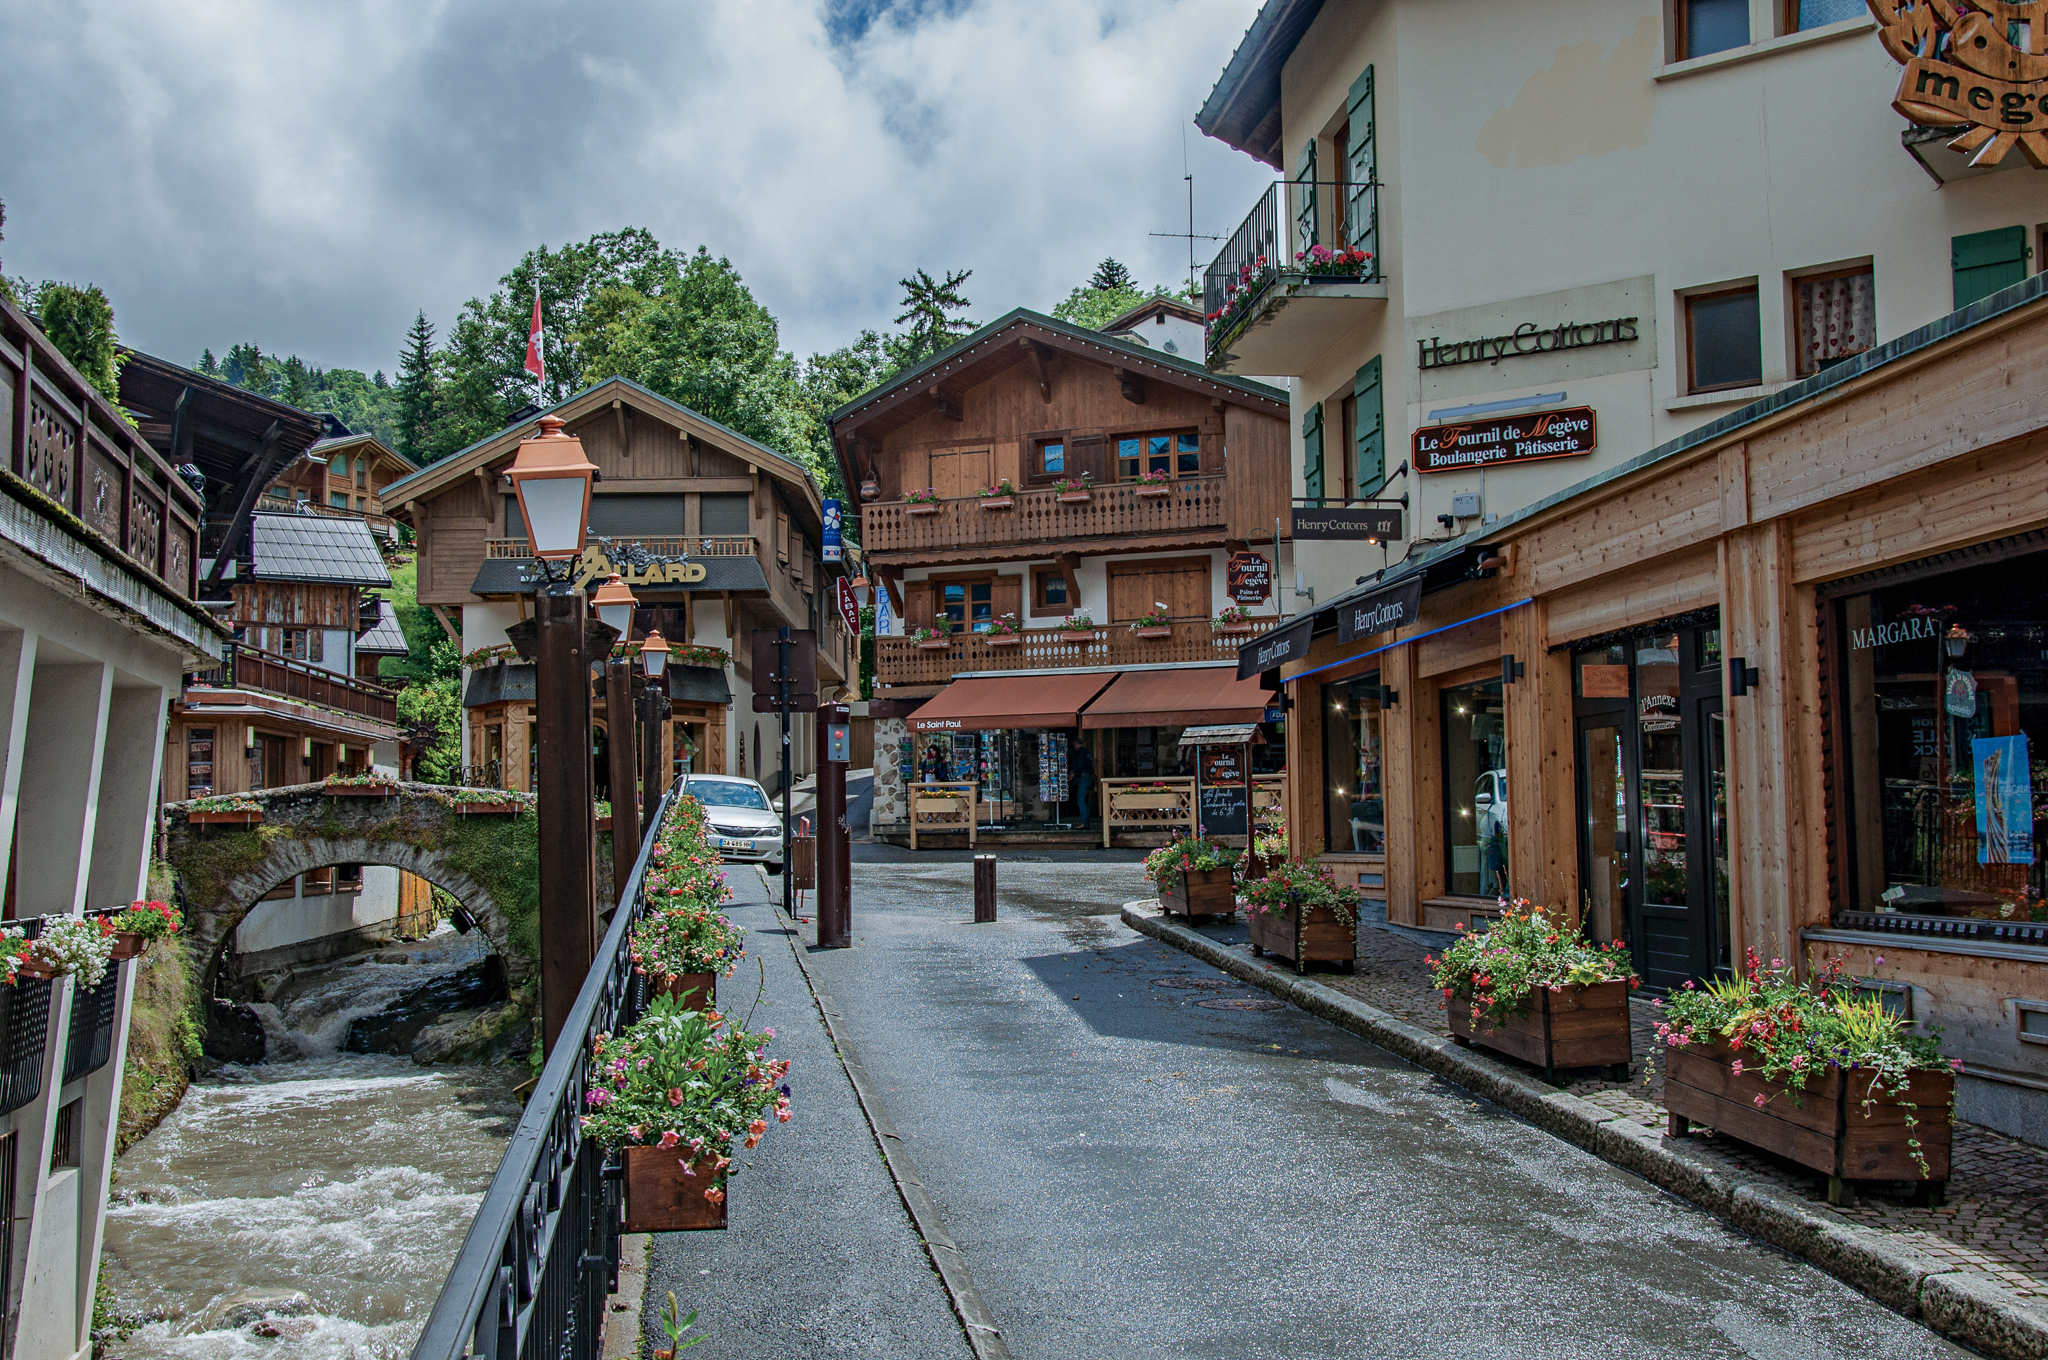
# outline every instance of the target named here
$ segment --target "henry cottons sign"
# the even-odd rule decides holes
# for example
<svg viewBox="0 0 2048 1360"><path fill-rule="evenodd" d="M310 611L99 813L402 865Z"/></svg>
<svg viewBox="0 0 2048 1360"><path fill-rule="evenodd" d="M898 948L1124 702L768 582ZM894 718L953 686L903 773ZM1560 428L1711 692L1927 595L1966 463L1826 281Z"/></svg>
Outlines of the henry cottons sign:
<svg viewBox="0 0 2048 1360"><path fill-rule="evenodd" d="M1589 454L1597 447L1595 412L1588 406L1416 429L1412 437L1412 464L1421 472L1442 472Z"/></svg>
<svg viewBox="0 0 2048 1360"><path fill-rule="evenodd" d="M1886 50L1905 67L1893 108L1914 123L1939 127L1967 126L1968 130L1947 144L1955 151L1970 156L1972 165L1995 165L2016 147L2034 168L2048 168L2048 31L2048 4L2041 1L1973 0L1966 8L1952 0L1867 0Z"/></svg>

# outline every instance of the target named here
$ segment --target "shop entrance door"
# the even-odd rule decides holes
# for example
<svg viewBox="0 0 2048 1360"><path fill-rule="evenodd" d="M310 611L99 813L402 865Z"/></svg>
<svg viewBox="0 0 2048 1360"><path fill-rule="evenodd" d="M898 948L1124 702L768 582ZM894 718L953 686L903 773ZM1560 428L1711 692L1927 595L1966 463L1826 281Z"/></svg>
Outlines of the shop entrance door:
<svg viewBox="0 0 2048 1360"><path fill-rule="evenodd" d="M1629 940L1635 966L1648 985L1661 990L1727 972L1731 960L1727 898L1725 761L1720 692L1720 647L1716 627L1672 628L1580 655L1575 664L1582 910L1596 938Z"/></svg>

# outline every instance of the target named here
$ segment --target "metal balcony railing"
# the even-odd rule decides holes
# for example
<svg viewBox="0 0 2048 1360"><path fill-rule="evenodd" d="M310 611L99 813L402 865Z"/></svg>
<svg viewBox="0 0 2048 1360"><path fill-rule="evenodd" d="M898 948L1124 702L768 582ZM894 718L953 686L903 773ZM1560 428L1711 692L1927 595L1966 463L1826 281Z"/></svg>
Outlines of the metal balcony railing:
<svg viewBox="0 0 2048 1360"><path fill-rule="evenodd" d="M1376 282L1384 276L1377 230L1377 181L1357 184L1302 179L1275 181L1225 243L1203 275L1203 309L1208 322L1210 352L1256 309L1257 303L1282 276L1302 276L1332 282ZM1332 254L1361 251L1371 257L1361 265L1325 264L1312 257L1318 246Z"/></svg>

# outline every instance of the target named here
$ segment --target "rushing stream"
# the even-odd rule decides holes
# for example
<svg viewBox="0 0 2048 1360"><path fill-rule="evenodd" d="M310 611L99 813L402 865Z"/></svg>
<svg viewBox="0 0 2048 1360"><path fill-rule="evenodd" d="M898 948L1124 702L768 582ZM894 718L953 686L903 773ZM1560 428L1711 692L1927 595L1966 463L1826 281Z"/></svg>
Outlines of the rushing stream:
<svg viewBox="0 0 2048 1360"><path fill-rule="evenodd" d="M376 1360L408 1354L519 1115L512 1089L524 1067L420 1067L407 1057L341 1053L351 1019L376 1013L406 989L475 964L483 945L478 936L457 937L445 930L431 940L300 972L281 1005L260 1007L270 1060L256 1067L229 1066L192 1085L179 1108L119 1161L116 1200L106 1226L107 1281L121 1313L153 1318L108 1352L125 1360L275 1356Z"/></svg>

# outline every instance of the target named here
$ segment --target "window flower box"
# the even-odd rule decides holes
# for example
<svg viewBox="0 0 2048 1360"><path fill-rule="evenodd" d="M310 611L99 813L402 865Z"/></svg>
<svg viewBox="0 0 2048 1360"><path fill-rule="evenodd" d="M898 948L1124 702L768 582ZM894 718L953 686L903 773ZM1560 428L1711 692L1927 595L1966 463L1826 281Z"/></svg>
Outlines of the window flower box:
<svg viewBox="0 0 2048 1360"><path fill-rule="evenodd" d="M921 649L937 651L946 650L950 647L951 639L947 635L938 637L919 640L916 645Z"/></svg>
<svg viewBox="0 0 2048 1360"><path fill-rule="evenodd" d="M1014 508L1014 497L1005 495L1003 496L991 496L983 498L980 502L981 508L986 511L1006 511Z"/></svg>
<svg viewBox="0 0 2048 1360"><path fill-rule="evenodd" d="M1254 621L1243 605L1232 604L1220 612L1211 622L1212 629L1216 634L1226 636L1241 636L1250 634L1254 628Z"/></svg>
<svg viewBox="0 0 2048 1360"><path fill-rule="evenodd" d="M186 813L188 824L255 825L264 822L264 813L261 808L250 810L235 810L213 811L191 810Z"/></svg>
<svg viewBox="0 0 2048 1360"><path fill-rule="evenodd" d="M595 828L598 833L605 833L612 831L613 827L613 818L611 814L595 817Z"/></svg>
<svg viewBox="0 0 2048 1360"><path fill-rule="evenodd" d="M327 796L346 797L386 797L395 795L398 791L396 782L385 778L373 776L329 776L324 783L323 791Z"/></svg>
<svg viewBox="0 0 2048 1360"><path fill-rule="evenodd" d="M916 517L937 515L941 508L937 503L917 502L905 504L904 511L906 515Z"/></svg>
<svg viewBox="0 0 2048 1360"><path fill-rule="evenodd" d="M1096 641L1096 632L1091 628L1084 629L1074 628L1061 628L1058 635L1064 642L1084 644Z"/></svg>
<svg viewBox="0 0 2048 1360"><path fill-rule="evenodd" d="M1525 1010L1498 1021L1484 1014L1475 1022L1470 1004L1455 998L1447 999L1446 1011L1453 1040L1463 1046L1479 1045L1545 1069L1546 1079L1554 1079L1557 1068L1609 1067L1612 1079L1625 1080L1632 1053L1628 997L1630 989L1624 980L1591 984L1533 988Z"/></svg>
<svg viewBox="0 0 2048 1360"><path fill-rule="evenodd" d="M904 513L911 516L936 515L941 509L935 488L927 488L921 491L907 492L903 498Z"/></svg>
<svg viewBox="0 0 2048 1360"><path fill-rule="evenodd" d="M1021 646L1025 636L1021 633L998 633L992 632L984 635L984 640L989 647L1012 647Z"/></svg>
<svg viewBox="0 0 2048 1360"><path fill-rule="evenodd" d="M1237 621L1218 622L1213 629L1218 635L1227 636L1241 636L1248 635L1253 632L1253 625L1249 620Z"/></svg>
<svg viewBox="0 0 2048 1360"><path fill-rule="evenodd" d="M1086 489L1061 492L1056 495L1056 502L1063 505L1085 505L1090 503L1092 499L1092 492Z"/></svg>
<svg viewBox="0 0 2048 1360"><path fill-rule="evenodd" d="M1174 632L1170 625L1147 625L1132 628L1132 632L1135 637L1153 640L1170 638Z"/></svg>
<svg viewBox="0 0 2048 1360"><path fill-rule="evenodd" d="M481 801L457 802L456 811L461 815L517 815L524 810L522 804L515 800L485 802ZM608 829L609 818L605 818L607 825L601 829Z"/></svg>
<svg viewBox="0 0 2048 1360"><path fill-rule="evenodd" d="M1135 487L1134 494L1138 500L1164 500L1171 496L1172 492L1171 486L1166 484L1149 484L1141 483Z"/></svg>
<svg viewBox="0 0 2048 1360"><path fill-rule="evenodd" d="M653 995L673 997L678 1005L686 1009L703 1011L715 1008L717 974L709 971L676 975L661 973L651 974L650 981Z"/></svg>
<svg viewBox="0 0 2048 1360"><path fill-rule="evenodd" d="M981 489L978 493L982 509L993 511L1005 511L1013 508L1016 494L1016 487L1008 478L999 480L995 485Z"/></svg>

